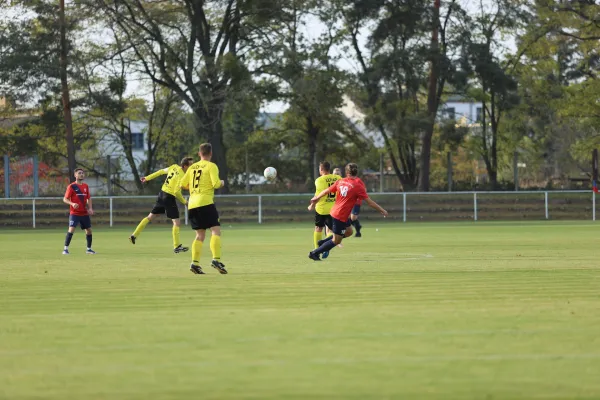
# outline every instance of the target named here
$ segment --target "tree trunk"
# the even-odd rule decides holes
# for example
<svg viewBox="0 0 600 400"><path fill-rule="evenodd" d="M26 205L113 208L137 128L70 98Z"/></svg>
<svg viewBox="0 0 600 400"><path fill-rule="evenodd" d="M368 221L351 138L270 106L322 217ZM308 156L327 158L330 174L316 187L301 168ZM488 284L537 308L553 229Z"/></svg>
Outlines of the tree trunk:
<svg viewBox="0 0 600 400"><path fill-rule="evenodd" d="M431 145L438 105L437 96L437 83L439 75L438 35L439 25L440 0L434 0L433 17L433 29L431 43L431 56L429 82L427 105L428 109L428 122L422 137L422 141L418 189L419 191L426 192L430 190L430 167Z"/></svg>
<svg viewBox="0 0 600 400"><path fill-rule="evenodd" d="M200 123L197 129L197 137L201 140L207 139L212 146L213 157L211 161L218 165L220 178L225 181L225 186L221 189L224 194L229 193L228 173L228 169L226 157L226 148L223 139L223 129L221 117L218 113L203 112L201 109L200 113L196 113Z"/></svg>
<svg viewBox="0 0 600 400"><path fill-rule="evenodd" d="M67 147L67 156L70 182L74 182L74 171L76 167L75 148L72 123L72 119L70 99L67 75L67 54L68 52L66 36L65 5L65 0L60 0L59 7L60 39L60 74L64 120L65 124Z"/></svg>

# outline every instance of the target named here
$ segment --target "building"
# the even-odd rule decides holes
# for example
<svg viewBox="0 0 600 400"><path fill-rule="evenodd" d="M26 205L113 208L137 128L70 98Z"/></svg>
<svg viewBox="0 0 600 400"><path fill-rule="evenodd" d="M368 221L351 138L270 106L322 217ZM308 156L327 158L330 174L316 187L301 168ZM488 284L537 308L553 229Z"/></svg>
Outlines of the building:
<svg viewBox="0 0 600 400"><path fill-rule="evenodd" d="M465 97L453 95L449 97L443 105L440 105L438 113L438 118L443 119L453 119L462 125L470 125L481 122L483 115L483 107L481 102L477 102L471 99Z"/></svg>

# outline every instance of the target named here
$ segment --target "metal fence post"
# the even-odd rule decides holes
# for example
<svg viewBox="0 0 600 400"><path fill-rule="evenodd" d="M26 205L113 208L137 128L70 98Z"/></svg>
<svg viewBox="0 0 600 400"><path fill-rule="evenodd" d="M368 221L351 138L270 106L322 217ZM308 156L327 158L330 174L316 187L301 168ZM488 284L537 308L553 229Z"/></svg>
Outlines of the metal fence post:
<svg viewBox="0 0 600 400"><path fill-rule="evenodd" d="M34 189L34 197L39 197L39 162L37 154L33 156L33 169Z"/></svg>
<svg viewBox="0 0 600 400"><path fill-rule="evenodd" d="M595 196L595 192L592 191L592 220L595 221L596 219L596 205Z"/></svg>
<svg viewBox="0 0 600 400"><path fill-rule="evenodd" d="M109 200L109 226L112 227L113 225L113 197L110 197Z"/></svg>
<svg viewBox="0 0 600 400"><path fill-rule="evenodd" d="M6 198L10 198L10 162L9 157L8 155L4 155L4 176L5 192L5 196Z"/></svg>
<svg viewBox="0 0 600 400"><path fill-rule="evenodd" d="M403 194L403 222L406 222L407 216L406 203L407 205L407 194L405 191Z"/></svg>
<svg viewBox="0 0 600 400"><path fill-rule="evenodd" d="M36 201L35 197L32 201L32 216L33 228L36 228Z"/></svg>
<svg viewBox="0 0 600 400"><path fill-rule="evenodd" d="M261 224L262 224L262 197L260 194L258 197L258 223Z"/></svg>
<svg viewBox="0 0 600 400"><path fill-rule="evenodd" d="M549 215L548 200L548 192L545 192L545 219L549 219Z"/></svg>
<svg viewBox="0 0 600 400"><path fill-rule="evenodd" d="M474 221L476 221L478 220L477 211L477 192L474 192Z"/></svg>

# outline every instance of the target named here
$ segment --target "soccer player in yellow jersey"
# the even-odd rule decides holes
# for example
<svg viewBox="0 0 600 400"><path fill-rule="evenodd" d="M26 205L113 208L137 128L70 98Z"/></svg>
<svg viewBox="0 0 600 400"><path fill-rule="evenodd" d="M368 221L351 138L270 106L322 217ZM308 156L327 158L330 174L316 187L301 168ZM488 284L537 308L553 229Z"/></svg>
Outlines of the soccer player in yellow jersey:
<svg viewBox="0 0 600 400"><path fill-rule="evenodd" d="M166 213L167 217L172 220L173 224L172 233L174 253L178 253L188 251L188 247L183 247L180 240L180 224L181 226L179 210L175 199L179 200L182 204L186 204L186 201L182 195L179 183L194 160L190 157L186 157L181 160L180 165L174 164L169 167L157 171L140 179L143 183L166 174L167 176L158 195L155 205L148 216L141 221L129 239L132 244L135 244L137 239L145 227L150 222L158 215Z"/></svg>
<svg viewBox="0 0 600 400"><path fill-rule="evenodd" d="M188 189L190 193L188 209L191 226L196 232L196 236L192 244L192 263L189 269L196 274L205 274L199 264L203 244L207 228L211 231L210 247L212 254L211 266L218 270L222 274L227 274L225 266L221 261L221 236L219 215L214 202L214 191L224 185L224 181L219 179L219 171L217 165L211 162L212 154L212 145L208 143L202 143L199 149L199 154L201 161L195 163L190 166L180 183L180 188Z"/></svg>
<svg viewBox="0 0 600 400"><path fill-rule="evenodd" d="M310 206L309 210L315 209L315 227L313 235L314 245L315 249L319 247L318 243L323 237L323 230L326 226L330 231L332 222L330 214L330 211L335 202L336 192L322 198L315 204ZM337 180L341 179L341 176L330 173L331 167L330 162L324 161L319 164L319 169L320 177L315 180L316 191L315 196L334 184Z"/></svg>

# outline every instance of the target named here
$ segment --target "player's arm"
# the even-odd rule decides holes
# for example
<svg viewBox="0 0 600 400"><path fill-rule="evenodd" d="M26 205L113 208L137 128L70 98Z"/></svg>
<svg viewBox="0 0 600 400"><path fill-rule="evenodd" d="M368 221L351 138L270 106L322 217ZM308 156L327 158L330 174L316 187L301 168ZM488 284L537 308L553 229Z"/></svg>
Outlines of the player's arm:
<svg viewBox="0 0 600 400"><path fill-rule="evenodd" d="M178 190L176 190L175 198L176 197L183 205L187 204L187 202L183 196L181 191L181 187L179 185Z"/></svg>
<svg viewBox="0 0 600 400"><path fill-rule="evenodd" d="M74 207L72 208L77 209L79 208L79 204L71 201L70 199L72 194L72 190L70 185L67 189L63 199L63 202L68 205Z"/></svg>
<svg viewBox="0 0 600 400"><path fill-rule="evenodd" d="M384 209L382 207L369 197L366 197L364 200L369 206L378 211L385 217L389 216L388 215L388 212Z"/></svg>
<svg viewBox="0 0 600 400"><path fill-rule="evenodd" d="M318 200L332 192L336 191L338 186L338 181L336 181L333 185L323 190L317 195L315 196L310 200L311 204L315 204Z"/></svg>
<svg viewBox="0 0 600 400"><path fill-rule="evenodd" d="M189 167L188 169L184 175L180 180L176 189L180 194L182 189L189 190L190 173L191 169Z"/></svg>
<svg viewBox="0 0 600 400"><path fill-rule="evenodd" d="M93 215L94 213L92 203L92 201L91 196L90 198L88 194L88 198L86 204L86 205L88 212L89 215Z"/></svg>
<svg viewBox="0 0 600 400"><path fill-rule="evenodd" d="M164 169L159 170L147 176L141 178L140 180L143 182L145 182L153 179L159 176L167 174L168 170L168 168L164 168Z"/></svg>
<svg viewBox="0 0 600 400"><path fill-rule="evenodd" d="M219 171L217 166L215 164L214 168L211 168L209 173L212 185L214 189L218 189L222 187L224 184L223 180L219 180Z"/></svg>

